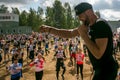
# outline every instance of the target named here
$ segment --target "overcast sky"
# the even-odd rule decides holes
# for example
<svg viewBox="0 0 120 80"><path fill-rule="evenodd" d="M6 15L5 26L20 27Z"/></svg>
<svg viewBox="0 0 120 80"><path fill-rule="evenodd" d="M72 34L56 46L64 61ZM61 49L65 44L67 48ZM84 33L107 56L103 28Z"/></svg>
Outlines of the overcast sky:
<svg viewBox="0 0 120 80"><path fill-rule="evenodd" d="M81 2L88 2L92 4L93 6L94 11L99 10L102 18L109 20L120 20L120 0L59 0L64 4L65 2L69 2L72 8L75 8L72 6L74 6L80 3ZM0 5L3 4L5 4L9 9L10 11L11 9L11 7L17 7L20 11L24 10L29 11L29 9L30 7L35 9L36 11L39 5L41 7L44 9L47 7L45 6L51 6L52 8L52 5L54 1L55 0L0 0Z"/></svg>

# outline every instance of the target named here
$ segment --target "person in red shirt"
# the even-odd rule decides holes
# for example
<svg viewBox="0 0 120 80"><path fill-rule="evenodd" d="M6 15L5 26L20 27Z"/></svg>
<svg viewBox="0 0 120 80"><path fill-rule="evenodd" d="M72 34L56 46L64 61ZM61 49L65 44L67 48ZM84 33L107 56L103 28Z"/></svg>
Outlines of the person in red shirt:
<svg viewBox="0 0 120 80"><path fill-rule="evenodd" d="M77 70L77 80L79 77L79 70L80 68L80 72L82 80L83 80L83 66L84 54L80 48L77 50L76 58Z"/></svg>

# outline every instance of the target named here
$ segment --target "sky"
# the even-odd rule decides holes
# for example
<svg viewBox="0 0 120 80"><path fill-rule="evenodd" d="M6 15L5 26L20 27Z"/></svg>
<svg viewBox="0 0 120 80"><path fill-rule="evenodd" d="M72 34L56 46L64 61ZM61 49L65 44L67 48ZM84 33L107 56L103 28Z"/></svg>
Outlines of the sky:
<svg viewBox="0 0 120 80"><path fill-rule="evenodd" d="M107 20L111 20L113 21L120 20L120 0L59 0L64 4L65 2L69 2L70 5L73 10L75 8L73 7L81 2L88 2L93 5L94 12L95 11L99 11L102 18L106 19ZM48 6L51 7L52 7L52 6L54 2L54 0L0 0L0 5L5 4L3 5L7 6L9 11L11 11L11 7L16 7L21 11L26 10L28 13L30 8L34 8L36 11L38 7L39 6L44 9Z"/></svg>

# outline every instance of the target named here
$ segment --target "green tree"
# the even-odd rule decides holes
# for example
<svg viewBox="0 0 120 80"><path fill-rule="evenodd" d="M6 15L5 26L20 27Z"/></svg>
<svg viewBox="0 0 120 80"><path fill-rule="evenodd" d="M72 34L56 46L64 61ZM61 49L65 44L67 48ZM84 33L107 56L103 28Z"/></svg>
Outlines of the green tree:
<svg viewBox="0 0 120 80"><path fill-rule="evenodd" d="M27 26L28 24L27 20L28 14L25 10L20 14L19 19L19 25L22 26Z"/></svg>
<svg viewBox="0 0 120 80"><path fill-rule="evenodd" d="M2 5L0 5L0 13L4 13L9 12L8 10L8 6L7 8L4 4Z"/></svg>
<svg viewBox="0 0 120 80"><path fill-rule="evenodd" d="M27 20L28 24L28 26L31 26L33 30L38 31L40 29L38 29L40 25L42 25L44 23L43 20L42 15L43 17L43 9L39 7L38 6L38 10L36 12L34 9L30 8Z"/></svg>
<svg viewBox="0 0 120 80"><path fill-rule="evenodd" d="M18 8L13 8L12 6L12 13L20 15L20 12Z"/></svg>
<svg viewBox="0 0 120 80"><path fill-rule="evenodd" d="M35 21L36 23L36 19L37 15L36 17L36 11L34 9L30 8L27 20L28 24L28 26L31 26L33 30L36 26Z"/></svg>
<svg viewBox="0 0 120 80"><path fill-rule="evenodd" d="M37 11L36 18L36 23L35 21L36 26L35 26L34 30L37 31L39 30L39 26L40 26L44 23L43 19L43 15L44 13L42 8L40 7L39 6Z"/></svg>
<svg viewBox="0 0 120 80"><path fill-rule="evenodd" d="M43 20L43 15L44 13L42 8L40 7L38 7L37 16L37 20L38 24L36 25L38 26L42 25L44 23Z"/></svg>
<svg viewBox="0 0 120 80"><path fill-rule="evenodd" d="M45 14L46 15L45 24L49 26L54 26L53 23L54 23L53 20L54 13L53 12L53 8L47 7Z"/></svg>
<svg viewBox="0 0 120 80"><path fill-rule="evenodd" d="M66 28L68 28L69 29L74 27L73 24L73 20L72 11L70 6L69 3L65 3L64 7L65 5L66 15L66 24L67 22Z"/></svg>
<svg viewBox="0 0 120 80"><path fill-rule="evenodd" d="M53 14L54 12L53 20L54 18L53 22L54 21L53 25L55 26L53 27L61 28L65 28L66 26L66 22L65 11L64 7L63 7L61 2L59 0L55 0L54 4L53 5Z"/></svg>
<svg viewBox="0 0 120 80"><path fill-rule="evenodd" d="M80 26L80 22L78 18L76 17L75 16L73 20L74 22L74 28Z"/></svg>

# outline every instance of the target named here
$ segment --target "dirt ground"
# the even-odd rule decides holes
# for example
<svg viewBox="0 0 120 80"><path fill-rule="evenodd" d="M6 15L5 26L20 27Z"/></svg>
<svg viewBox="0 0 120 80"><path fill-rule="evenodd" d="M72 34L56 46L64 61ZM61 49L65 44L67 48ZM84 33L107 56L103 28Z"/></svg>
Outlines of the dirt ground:
<svg viewBox="0 0 120 80"><path fill-rule="evenodd" d="M54 52L53 51L52 49L50 52L51 53L46 56L45 57L46 61L44 69L44 73L43 80L56 80L56 73L55 68L56 60L52 60ZM34 69L34 67L29 67L29 63L26 63L31 61L26 59L26 55L24 56L23 71L23 77L19 80L35 80ZM69 60L69 56L65 62L66 68L66 72L64 76L65 78L64 80L78 80L76 79L76 75L75 68L74 67L70 67ZM92 76L91 73L92 75L92 68L88 61L84 61L84 65L83 70L84 80L91 80ZM6 71L5 64L1 64L0 67L0 80L10 80L10 76L9 72ZM120 52L117 56L118 62L120 59ZM60 76L59 74L60 78L59 80L63 80L60 73ZM9 64L12 62L10 61L7 63ZM85 57L85 59L88 59L88 57ZM62 68L60 72L61 74L62 70Z"/></svg>

